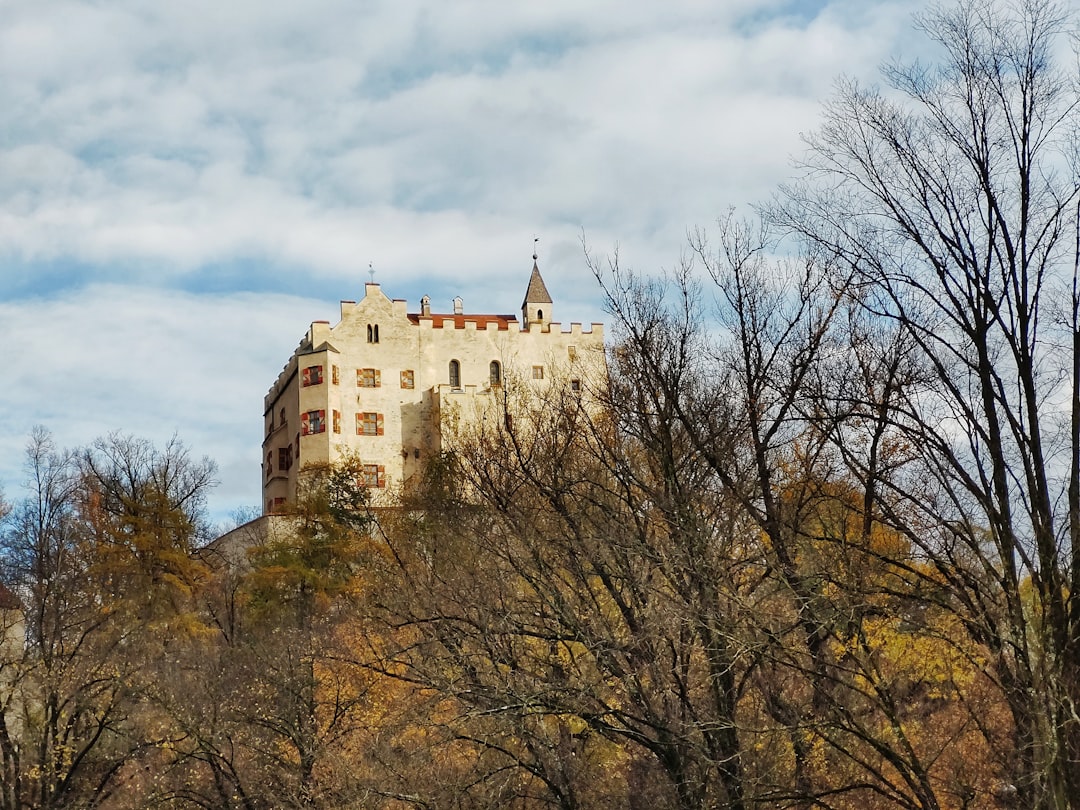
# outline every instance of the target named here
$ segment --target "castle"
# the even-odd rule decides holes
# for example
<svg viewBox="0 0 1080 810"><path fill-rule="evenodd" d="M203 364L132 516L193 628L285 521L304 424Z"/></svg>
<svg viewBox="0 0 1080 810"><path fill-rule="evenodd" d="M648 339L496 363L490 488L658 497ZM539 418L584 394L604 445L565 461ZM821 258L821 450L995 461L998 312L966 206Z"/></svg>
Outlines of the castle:
<svg viewBox="0 0 1080 810"><path fill-rule="evenodd" d="M433 455L443 450L447 418L462 419L479 412L476 406L501 391L506 380L523 380L540 393L557 377L577 391L603 367L603 327L595 322L588 330L574 322L566 332L553 318L552 301L535 260L522 304L520 324L515 314L465 314L461 298L454 298L452 313L433 313L427 295L421 300L419 312L408 313L406 300L388 298L374 281L367 283L362 301L341 301L340 321L332 327L327 320L314 322L264 399L263 486L264 514L276 513L295 497L301 464L331 463L348 452L361 460L365 485L378 494L399 492Z"/></svg>

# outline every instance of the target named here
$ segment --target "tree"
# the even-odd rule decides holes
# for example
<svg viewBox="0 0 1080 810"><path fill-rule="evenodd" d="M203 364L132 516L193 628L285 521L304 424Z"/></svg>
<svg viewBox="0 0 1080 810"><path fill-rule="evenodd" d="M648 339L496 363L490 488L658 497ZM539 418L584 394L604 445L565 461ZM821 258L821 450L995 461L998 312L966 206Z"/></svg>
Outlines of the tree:
<svg viewBox="0 0 1080 810"><path fill-rule="evenodd" d="M890 94L845 81L825 110L825 125L809 139L807 166L816 181L788 188L770 215L842 264L853 280L848 293L860 326L851 334L872 339L850 349L863 368L907 369L864 382L855 375L834 374L821 402L830 419L824 426L851 474L864 483L876 516L903 534L930 567L924 580L987 657L987 668L1009 707L1015 739L1000 767L1019 807L1067 807L1080 792L1080 427L1080 280L1078 276L1078 94L1075 79L1055 68L1055 49L1069 22L1063 9L1045 0L1003 3L968 0L920 19L922 29L939 48L939 65L892 65L884 71ZM882 439L904 444L904 458L886 463L874 451Z"/></svg>
<svg viewBox="0 0 1080 810"><path fill-rule="evenodd" d="M213 546L205 557L213 562L213 572L198 589L209 633L184 640L176 659L184 677L164 677L149 696L167 717L172 736L169 755L162 760L152 796L158 801L189 805L238 808L301 807L330 808L352 806L368 784L363 741L379 701L394 705L378 676L358 658L367 644L362 618L355 608L371 548L367 499L361 467L355 459L347 458L333 465L309 465L301 471L297 498L288 513L259 522L248 536L231 535L235 547Z"/></svg>
<svg viewBox="0 0 1080 810"><path fill-rule="evenodd" d="M741 627L755 588L756 532L697 455L657 387L638 374L639 355L615 351L611 386L585 393L556 378L540 393L508 376L499 402L448 440L453 449L403 530L386 532L398 567L384 600L388 621L405 645L393 661L405 677L448 698L442 726L447 738L471 745L481 771L473 783L490 785L509 771L522 775L515 786L502 782L502 802L542 803L564 808L596 806L742 807L747 802L738 712L750 663Z"/></svg>
<svg viewBox="0 0 1080 810"><path fill-rule="evenodd" d="M99 807L111 799L120 784L131 785L130 763L161 741L140 710L143 678L158 649L133 613L116 608L114 584L120 571L140 568L132 559L113 553L127 535L125 524L102 521L102 483L122 468L136 497L126 502L129 513L145 507L156 514L165 541L167 529L199 519L196 507L208 481L201 476L185 502L172 504L179 515L161 507L168 495L156 487L167 479L153 475L165 465L184 478L191 469L179 444L171 445L167 458L150 452L159 464L143 467L136 460L145 456L128 451L149 446L116 436L99 446L117 449L110 465L89 465L83 452L57 450L47 431L36 429L27 447L28 496L16 505L0 535L4 580L21 601L26 627L26 642L5 666L12 674L0 710L0 756L5 772L5 790L0 793L3 808Z"/></svg>
<svg viewBox="0 0 1080 810"><path fill-rule="evenodd" d="M613 355L641 404L635 409L652 417L693 450L687 457L707 475L739 515L760 533L754 545L759 579L740 636L751 657L752 688L745 688L744 727L757 729L745 750L772 752L745 776L758 801L864 807L883 800L891 806L936 807L948 804L943 752L932 739L953 739L942 724L955 723L942 714L929 721L906 705L899 681L919 684L925 680L913 669L902 672L882 654L883 615L906 612L913 594L909 545L888 540L867 501L873 490L847 474L823 421L817 393L848 327L843 306L848 282L827 253L811 251L797 260L767 263L768 233L728 219L721 222L721 248L715 253L699 233L691 246L714 284L715 306L710 308L689 262L665 280L642 279L618 264L592 265L607 295L619 343Z"/></svg>
<svg viewBox="0 0 1080 810"><path fill-rule="evenodd" d="M203 513L207 491L215 484L216 465L208 458L191 459L185 446L174 436L160 451L146 440L115 433L97 441L77 455L83 481L81 511L94 543L94 573L115 608L127 610L156 630L165 630L164 624L178 625L198 620L192 615L193 595L209 571L193 551L210 538Z"/></svg>

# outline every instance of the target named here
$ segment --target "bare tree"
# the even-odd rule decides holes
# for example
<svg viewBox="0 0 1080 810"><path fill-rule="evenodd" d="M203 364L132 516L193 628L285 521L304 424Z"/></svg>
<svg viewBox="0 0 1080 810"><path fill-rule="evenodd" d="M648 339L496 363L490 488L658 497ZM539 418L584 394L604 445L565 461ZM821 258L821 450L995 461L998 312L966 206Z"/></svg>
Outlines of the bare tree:
<svg viewBox="0 0 1080 810"><path fill-rule="evenodd" d="M861 315L863 335L891 334L894 338L853 348L874 371L873 386L834 387L833 439L849 468L867 487L878 515L904 534L932 569L926 581L986 655L988 669L1009 706L1015 741L1002 760L1002 797L1012 793L1019 806L1064 808L1080 794L1080 397L1080 287L1078 283L1078 94L1076 77L1055 69L1055 51L1069 23L1064 9L1046 0L1004 3L967 0L919 19L923 30L939 48L940 63L885 68L888 93L844 81L825 111L825 124L809 141L807 165L815 181L787 189L771 215L837 259L852 275L851 300ZM890 467L871 451L874 436L904 445L905 460ZM912 373L891 374L900 361Z"/></svg>
<svg viewBox="0 0 1080 810"><path fill-rule="evenodd" d="M91 454L57 450L46 430L37 429L27 447L28 496L16 504L0 535L0 556L5 581L19 599L25 620L25 644L17 645L15 659L4 663L9 676L0 708L0 754L7 778L0 796L4 808L100 807L112 800L121 784L134 793L137 760L163 739L143 711L140 697L163 639L147 632L138 615L121 608L113 583L131 580L141 567L132 548L127 555L115 553L134 533L152 530L160 541L181 549L189 536L182 528L199 520L198 504L209 479L188 462L179 445L172 445L167 458L133 452L150 446L115 436L98 446L117 450L108 464L88 464ZM130 491L123 510L128 517L140 513L148 523L113 521L103 483L118 478L122 468ZM163 479L154 474L164 468L174 469L180 479L194 473L196 482L184 502L171 501ZM148 467L138 463L144 457L158 460ZM134 601L129 590L122 597Z"/></svg>
<svg viewBox="0 0 1080 810"><path fill-rule="evenodd" d="M740 625L742 642L753 654L751 701L758 712L743 716L753 749L774 752L749 778L757 799L809 805L935 807L943 805L943 738L955 744L961 735L943 713L929 719L900 684L925 681L912 666L883 651L893 628L881 618L902 613L913 592L903 566L910 563L908 546L883 533L866 505L867 494L849 474L831 443L818 391L848 340L844 305L849 279L826 252L812 252L794 261L768 262L769 233L729 219L721 220L720 250L713 250L700 232L691 238L693 253L713 286L703 287L689 261L665 281L639 278L612 260L606 267L593 264L615 319L617 363L629 361L632 372L620 369L646 412L663 414L693 452L691 457L760 537L756 544L761 579L750 602L753 620ZM614 409L620 414L635 408L625 400ZM705 297L707 288L715 294L712 307Z"/></svg>
<svg viewBox="0 0 1080 810"><path fill-rule="evenodd" d="M700 459L658 386L640 374L638 353L614 351L611 385L583 392L556 378L540 391L508 374L499 398L474 425L453 437L447 471L417 504L416 521L399 534L388 532L405 598L387 599L388 620L409 644L399 654L406 676L453 699L456 709L447 731L530 778L516 789L520 798L566 808L644 803L683 808L746 806L742 743L737 716L751 661L740 632L756 582L756 530L724 494L713 472ZM597 792L596 774L602 762L609 762L608 795ZM651 793L634 794L633 785L652 784ZM687 372L688 387L700 381Z"/></svg>

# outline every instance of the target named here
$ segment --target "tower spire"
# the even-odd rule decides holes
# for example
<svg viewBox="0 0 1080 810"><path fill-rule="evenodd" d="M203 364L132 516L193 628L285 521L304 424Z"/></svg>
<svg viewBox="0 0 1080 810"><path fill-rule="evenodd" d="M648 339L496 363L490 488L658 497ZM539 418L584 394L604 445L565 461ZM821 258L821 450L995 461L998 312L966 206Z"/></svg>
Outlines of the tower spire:
<svg viewBox="0 0 1080 810"><path fill-rule="evenodd" d="M535 237L533 257L534 263L526 293L522 305L522 315L524 328L528 330L533 324L543 327L547 327L551 320L551 306L553 302L540 273L537 262L538 258L537 245L539 237Z"/></svg>

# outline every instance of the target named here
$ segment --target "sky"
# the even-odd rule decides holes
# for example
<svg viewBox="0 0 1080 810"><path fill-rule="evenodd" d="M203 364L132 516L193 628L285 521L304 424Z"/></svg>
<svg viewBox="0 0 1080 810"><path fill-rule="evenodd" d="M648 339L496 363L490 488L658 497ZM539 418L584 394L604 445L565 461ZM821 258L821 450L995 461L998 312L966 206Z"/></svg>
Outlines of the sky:
<svg viewBox="0 0 1080 810"><path fill-rule="evenodd" d="M812 132L839 76L876 83L881 62L911 58L921 43L911 21L922 0L443 0L188 0L178 4L136 0L0 0L0 364L0 487L9 502L22 494L24 448L35 425L45 426L61 447L78 447L116 430L163 444L175 434L195 457L210 456L220 469L208 506L213 521L259 507L263 396L314 319L337 322L340 300L358 300L371 270L385 293L417 310L422 294L445 312L458 294L468 311L517 313L527 284L534 246L560 321L603 321L600 293L586 268L582 244L645 273L674 266L685 251L688 230L711 225L730 208L749 211L795 174L802 133Z"/></svg>

